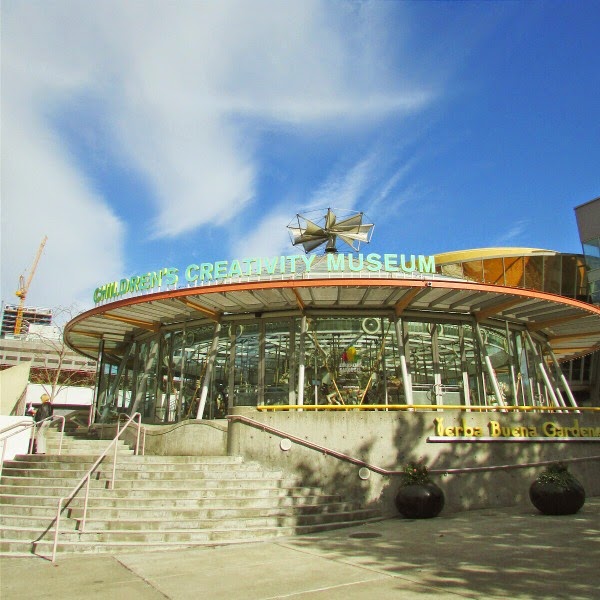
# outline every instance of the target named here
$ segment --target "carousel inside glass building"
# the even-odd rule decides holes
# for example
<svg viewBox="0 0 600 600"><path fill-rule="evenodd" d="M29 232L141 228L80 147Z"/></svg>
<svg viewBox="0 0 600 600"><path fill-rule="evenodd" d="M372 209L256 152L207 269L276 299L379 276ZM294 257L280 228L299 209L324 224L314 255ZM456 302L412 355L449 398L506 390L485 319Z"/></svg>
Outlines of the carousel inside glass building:
<svg viewBox="0 0 600 600"><path fill-rule="evenodd" d="M374 228L362 213L329 209L317 214L297 215L288 227L292 244L301 254L191 264L184 269L168 267L137 277L102 285L93 292L96 305L67 324L65 338L71 348L100 362L95 405L95 421L109 421L120 413L141 413L144 423L172 423L190 419L221 419L237 407L255 407L260 410L442 410L449 406L481 411L488 407L572 407L578 405L562 368L569 361L590 355L595 350L600 331L600 309L589 303L585 264L582 256L528 248L494 248L455 252L434 256L360 251L370 240Z"/></svg>

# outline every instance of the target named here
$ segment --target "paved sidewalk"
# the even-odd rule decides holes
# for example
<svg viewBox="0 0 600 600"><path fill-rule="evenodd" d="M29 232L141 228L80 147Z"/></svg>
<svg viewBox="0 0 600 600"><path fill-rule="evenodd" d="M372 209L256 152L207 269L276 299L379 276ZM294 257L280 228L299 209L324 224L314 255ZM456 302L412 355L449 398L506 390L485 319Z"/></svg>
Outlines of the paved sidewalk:
<svg viewBox="0 0 600 600"><path fill-rule="evenodd" d="M546 517L526 507L481 510L438 517L430 520L394 519L348 529L269 542L176 551L111 555L80 555L60 557L56 565L39 558L0 558L0 596L2 600L41 599L155 599L262 600L290 597L295 600L415 599L485 598L589 600L600 597L600 498L590 498L577 516Z"/></svg>

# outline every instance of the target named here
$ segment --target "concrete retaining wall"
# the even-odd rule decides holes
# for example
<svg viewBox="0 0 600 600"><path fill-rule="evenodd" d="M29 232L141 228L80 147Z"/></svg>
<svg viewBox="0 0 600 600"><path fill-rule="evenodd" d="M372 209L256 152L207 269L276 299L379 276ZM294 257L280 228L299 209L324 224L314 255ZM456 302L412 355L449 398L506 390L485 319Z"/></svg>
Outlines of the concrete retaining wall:
<svg viewBox="0 0 600 600"><path fill-rule="evenodd" d="M362 460L388 470L400 470L408 461L421 461L436 470L478 466L509 465L595 456L600 456L600 414L543 414L419 412L291 412L263 413L239 409L237 413L301 438ZM359 467L296 444L286 451L280 448L281 437L238 422L232 422L229 434L229 453L242 455L269 465L280 467L297 477L299 482L319 486L368 503L378 502L387 514L395 513L394 498L401 479L397 476L384 476L371 472L367 480L359 479ZM446 493L446 512L497 506L509 506L529 503L528 494L529 485L541 471L540 466L513 470L474 473L433 477ZM572 464L569 469L584 485L588 496L600 495L600 460ZM581 427L593 427L597 436L594 441L550 437L560 427L573 428L577 423ZM481 437L498 432L497 441L477 442L464 439L465 434L477 433L474 428L480 428ZM450 442L450 436L441 436L444 441L434 442L441 424L444 434L451 433L459 440ZM534 441L516 434L535 433L545 441ZM450 431L449 427L462 427L462 431ZM433 421L442 418L443 424ZM551 439L561 439L566 441L556 442Z"/></svg>
<svg viewBox="0 0 600 600"><path fill-rule="evenodd" d="M423 462L432 470L521 464L600 456L600 414L480 413L425 412L260 412L252 408L238 408L233 415L242 415L291 435L348 455L387 470L400 470L409 461ZM359 467L293 442L289 450L281 449L282 437L239 422L213 421L188 421L169 426L147 426L146 453L166 455L240 455L268 466L282 469L297 480L299 485L313 485L368 504L377 504L389 515L395 514L394 498L401 480L399 476L380 475L371 471L367 479L359 478ZM528 467L516 469L432 476L444 491L446 498L445 512L529 504L528 487L544 467ZM570 470L583 484L588 496L600 496L600 459L570 464ZM582 432L595 434L593 441L583 441L579 436ZM570 437L557 437L558 432Z"/></svg>
<svg viewBox="0 0 600 600"><path fill-rule="evenodd" d="M208 456L223 456L227 454L227 421L187 421L178 424L165 426L144 426L146 431L145 440L145 453L152 455L185 455Z"/></svg>
<svg viewBox="0 0 600 600"><path fill-rule="evenodd" d="M228 424L226 420L213 421L189 420L169 425L158 425L142 424L146 439L140 438L140 446L144 445L144 453L148 455L181 456L227 456L227 440ZM112 440L116 434L116 424L97 424L93 428L99 439ZM122 433L122 438L131 448L135 447L137 435L137 428L135 424Z"/></svg>

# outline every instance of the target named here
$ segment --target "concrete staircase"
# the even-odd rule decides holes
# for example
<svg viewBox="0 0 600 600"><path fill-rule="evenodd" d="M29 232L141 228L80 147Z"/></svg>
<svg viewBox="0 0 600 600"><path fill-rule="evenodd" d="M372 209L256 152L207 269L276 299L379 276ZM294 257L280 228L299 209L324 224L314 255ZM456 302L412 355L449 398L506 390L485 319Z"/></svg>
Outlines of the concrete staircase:
<svg viewBox="0 0 600 600"><path fill-rule="evenodd" d="M61 517L58 552L121 552L235 543L308 533L354 525L380 518L379 512L313 488L296 486L280 471L266 469L257 463L244 461L241 457L215 456L137 456L123 443L118 449L117 472L114 489L109 489L113 458L109 456L92 479L84 532L82 531L83 493L74 499ZM61 457L50 452L59 445L55 434L50 434L47 455L21 455L4 464L0 486L0 555L51 555L58 498L69 493L109 443L105 440L87 440L65 435Z"/></svg>

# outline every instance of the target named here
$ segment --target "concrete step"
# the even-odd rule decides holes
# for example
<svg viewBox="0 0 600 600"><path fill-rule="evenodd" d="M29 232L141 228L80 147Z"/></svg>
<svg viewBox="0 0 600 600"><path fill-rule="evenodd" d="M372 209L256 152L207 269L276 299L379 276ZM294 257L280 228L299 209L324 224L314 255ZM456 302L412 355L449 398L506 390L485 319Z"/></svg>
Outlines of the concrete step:
<svg viewBox="0 0 600 600"><path fill-rule="evenodd" d="M165 471L159 472L151 471L145 472L141 470L131 471L118 468L116 474L116 482L123 482L123 486L134 486L145 487L154 485L179 486L182 482L195 481L236 480L246 480L267 479L281 481L293 481L292 479L284 477L282 471L258 470L243 470L228 468L224 470L196 469L191 470L179 469L175 471ZM72 469L42 468L4 468L0 483L12 484L17 485L21 482L30 482L47 481L53 479L81 479L88 473L90 465L73 465ZM102 465L92 474L92 478L105 480L112 479L112 465Z"/></svg>
<svg viewBox="0 0 600 600"><path fill-rule="evenodd" d="M157 481L141 482L121 481L117 480L113 488L109 487L110 482L106 479L90 478L90 489L94 491L95 496L100 495L98 490L107 490L112 498L152 498L158 496L165 498L193 498L207 492L277 489L286 489L291 486L291 480L287 482L282 480L259 478L253 479L246 478L236 479L208 479L170 482ZM81 479L70 478L52 479L40 478L36 479L25 478L17 483L8 482L0 484L0 497L19 494L28 495L37 495L62 496L70 494L73 489Z"/></svg>
<svg viewBox="0 0 600 600"><path fill-rule="evenodd" d="M319 523L267 526L255 528L224 528L208 530L191 530L187 533L179 531L162 531L151 534L140 532L138 536L129 532L75 532L62 521L57 552L115 553L183 548L254 542L284 536L301 535L359 525L380 520L380 516L373 518L368 516L352 515L351 520L345 520L341 515L339 519ZM6 532L0 542L0 556L29 556L33 554L50 558L52 551L54 530L49 530L41 539L39 531L30 529L19 533L14 531Z"/></svg>
<svg viewBox="0 0 600 600"><path fill-rule="evenodd" d="M318 488L299 486L280 470L266 468L254 461L244 461L241 457L155 456L138 456L127 451L117 453L115 489L109 489L108 480L112 475L112 453L107 456L91 479L85 532L81 531L84 495L82 490L62 512L59 552L115 552L249 542L284 535L291 535L347 526L379 518L379 514L356 503L344 501L339 495L322 493ZM50 525L55 517L59 498L68 495L97 459L99 446L75 443L70 438L61 455L21 455L6 463L0 485L0 522L2 526L0 554L15 555L37 552L47 556L51 551L53 529Z"/></svg>
<svg viewBox="0 0 600 600"><path fill-rule="evenodd" d="M57 478L82 478L88 472L89 468L79 467L73 464L73 468L68 469L40 468L3 468L2 475L0 482L4 482L5 478L19 478L23 479L32 478L42 478L46 479ZM98 471L99 475L102 471Z"/></svg>
<svg viewBox="0 0 600 600"><path fill-rule="evenodd" d="M293 479L283 477L281 473L261 472L219 472L215 473L205 472L201 473L195 472L191 473L189 477L140 479L122 478L122 472L118 471L114 483L114 489L135 489L142 490L179 489L184 488L193 489L218 487L249 486L263 487L277 483L279 485L293 485ZM18 486L29 487L69 487L81 480L87 473L86 471L78 472L59 472L59 476L47 477L38 473L30 476L15 476L11 475L3 476L0 481L0 490L4 490L3 486L14 487ZM92 474L91 481L100 481L107 487L112 477L112 472L98 471Z"/></svg>
<svg viewBox="0 0 600 600"><path fill-rule="evenodd" d="M77 447L79 446L98 447L103 449L109 446L113 440L92 439L76 438L66 434L62 437L62 447L69 446ZM57 446L61 444L61 438L60 434L54 433L55 434L49 433L46 437L47 444L51 444ZM116 446L130 448L129 444L123 440L119 440Z"/></svg>
<svg viewBox="0 0 600 600"><path fill-rule="evenodd" d="M205 507L186 507L182 508L154 507L149 508L145 506L126 508L88 506L87 520L112 521L120 520L131 521L135 520L139 522L161 520L168 522L176 522L200 519L221 519L226 520L238 518L282 516L325 514L357 511L362 509L358 503L345 501L329 501L310 504L293 504L285 506L275 503L271 506L257 506L253 504L247 506L243 503L224 505L217 501ZM56 514L57 504L53 506L21 505L2 505L0 513L2 518L19 519L23 521L22 525L27 525L29 518L53 519ZM83 508L80 506L67 508L63 514L72 519L81 519L83 515Z"/></svg>
<svg viewBox="0 0 600 600"><path fill-rule="evenodd" d="M61 455L80 456L95 456L96 458L103 454L107 447L100 447L96 448L87 446L64 446L59 450L59 446L47 446L46 455L50 455L57 456ZM118 456L134 455L134 450L130 448L120 447L116 450ZM114 449L111 449L107 454L112 457L114 454Z"/></svg>
<svg viewBox="0 0 600 600"><path fill-rule="evenodd" d="M196 465L200 466L213 465L226 465L243 464L243 459L238 456L190 456L184 455L178 456L128 455L118 456L117 465L130 466L133 470L136 465L146 465L150 467L163 468L173 465ZM25 454L16 456L14 460L4 462L6 466L16 466L45 464L54 462L58 464L76 463L80 461L86 461L85 457L79 456L44 454ZM98 454L89 454L87 459L91 464L98 458ZM249 462L245 465L250 465L258 463Z"/></svg>
<svg viewBox="0 0 600 600"><path fill-rule="evenodd" d="M226 519L221 517L209 518L180 519L176 520L160 519L127 520L123 519L113 520L100 520L93 518L86 518L85 531L142 531L146 532L155 531L185 531L191 529L216 529L255 528L284 526L291 527L299 525L324 524L330 522L336 522L342 519L347 521L359 519L372 518L376 515L376 511L357 508L353 510L330 512L324 511L301 514L297 514L295 510L282 511L272 514L260 514L245 516L231 515ZM78 524L77 530L80 530L81 519L74 519Z"/></svg>
<svg viewBox="0 0 600 600"><path fill-rule="evenodd" d="M340 501L339 496L297 493L292 489L271 488L260 490L206 490L190 498L166 498L162 497L144 498L129 498L125 504L121 498L116 498L105 495L101 498L91 493L88 502L90 508L138 509L143 507L164 509L169 508L177 509L186 508L209 508L217 506L226 507L254 506L258 508L280 506L299 506L319 504ZM28 495L18 494L10 495L2 494L0 498L0 506L8 505L27 506L36 505L46 507L57 507L59 496L43 495ZM70 508L80 508L83 504L83 496L77 496L70 503Z"/></svg>
<svg viewBox="0 0 600 600"><path fill-rule="evenodd" d="M82 479L86 472L82 470L81 474L72 474L64 471L61 476L56 477L34 476L2 476L0 483L0 490L4 490L4 486L13 488L18 487L67 487L72 486ZM105 479L100 476L100 473L93 473L90 481L98 481L102 483L106 483Z"/></svg>
<svg viewBox="0 0 600 600"><path fill-rule="evenodd" d="M362 520L376 517L375 511L366 509L356 509L347 511L331 512L324 511L305 514L298 514L291 510L262 515L256 514L245 516L237 515L226 518L203 518L199 517L186 519L138 519L100 520L90 517L86 518L85 533L101 533L110 534L114 532L121 537L125 537L127 532L131 532L134 539L143 534L151 534L165 532L173 534L177 532L188 533L192 530L203 530L258 529L266 527L290 527L314 525L338 522L341 518L345 521ZM21 539L31 540L40 535L52 524L52 519L42 516L30 516L25 519L16 515L4 515L3 520L4 527L0 533L0 538ZM61 521L61 534L82 530L82 520L63 517ZM32 538L32 532L37 534Z"/></svg>
<svg viewBox="0 0 600 600"><path fill-rule="evenodd" d="M102 532L60 532L57 552L112 553L131 551L184 548L195 546L204 546L250 542L285 536L299 535L352 526L377 520L368 518L347 521L343 519L333 522L317 524L247 528L223 528L210 530L143 532L120 531ZM26 553L31 551L42 556L51 556L54 532L50 532L44 538L38 541L27 540L24 534L23 539L6 537L0 541L0 553ZM37 531L29 530L30 534L36 535Z"/></svg>
<svg viewBox="0 0 600 600"><path fill-rule="evenodd" d="M2 521L3 526L0 532L0 539L7 537L14 538L13 530L19 532L23 530L29 531L34 530L40 534L49 527L56 515L56 507L50 515L20 515L2 514ZM61 518L61 529L76 531L80 524L80 520L65 518Z"/></svg>

